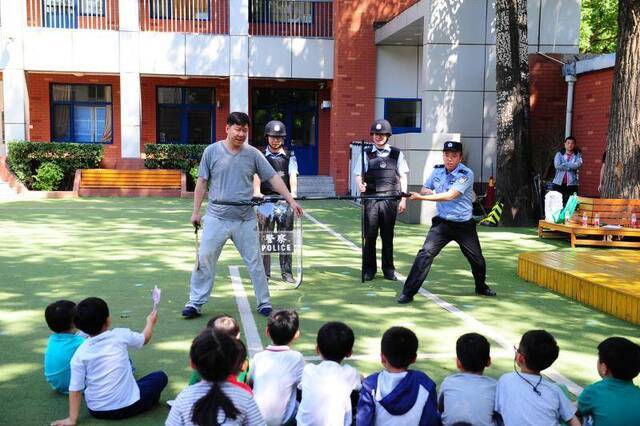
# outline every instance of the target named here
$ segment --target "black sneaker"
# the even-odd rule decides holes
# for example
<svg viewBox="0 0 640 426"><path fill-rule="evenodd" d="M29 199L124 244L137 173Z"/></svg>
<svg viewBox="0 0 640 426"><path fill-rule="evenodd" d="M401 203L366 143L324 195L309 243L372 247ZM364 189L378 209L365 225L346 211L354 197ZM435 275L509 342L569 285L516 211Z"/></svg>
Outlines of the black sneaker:
<svg viewBox="0 0 640 426"><path fill-rule="evenodd" d="M374 278L374 274L366 273L364 275L364 281L372 281Z"/></svg>
<svg viewBox="0 0 640 426"><path fill-rule="evenodd" d="M413 296L405 295L406 294L401 294L401 296L397 299L397 303L402 304L408 304L412 302L413 302Z"/></svg>
<svg viewBox="0 0 640 426"><path fill-rule="evenodd" d="M386 273L385 272L384 277L387 280L394 281L398 281L398 278L395 273Z"/></svg>
<svg viewBox="0 0 640 426"><path fill-rule="evenodd" d="M185 307L182 311L182 316L187 319L190 319L198 317L202 314L201 313L199 309L195 307L191 306L185 306Z"/></svg>
<svg viewBox="0 0 640 426"><path fill-rule="evenodd" d="M493 297L497 296L497 293L489 287L487 286L481 289L476 289L475 292L476 295L491 297Z"/></svg>
<svg viewBox="0 0 640 426"><path fill-rule="evenodd" d="M258 311L260 314L266 317L269 317L272 312L272 307L268 306L264 306L266 307L259 308Z"/></svg>

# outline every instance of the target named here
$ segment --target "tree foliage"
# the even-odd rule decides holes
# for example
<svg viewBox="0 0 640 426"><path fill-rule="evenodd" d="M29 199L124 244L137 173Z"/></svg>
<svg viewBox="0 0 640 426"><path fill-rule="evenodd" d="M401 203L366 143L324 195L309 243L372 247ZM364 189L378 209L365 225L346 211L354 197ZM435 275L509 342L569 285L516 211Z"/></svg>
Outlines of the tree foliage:
<svg viewBox="0 0 640 426"><path fill-rule="evenodd" d="M610 53L616 51L616 43L618 31L617 18L619 0L582 0L582 4L580 34L580 53Z"/></svg>

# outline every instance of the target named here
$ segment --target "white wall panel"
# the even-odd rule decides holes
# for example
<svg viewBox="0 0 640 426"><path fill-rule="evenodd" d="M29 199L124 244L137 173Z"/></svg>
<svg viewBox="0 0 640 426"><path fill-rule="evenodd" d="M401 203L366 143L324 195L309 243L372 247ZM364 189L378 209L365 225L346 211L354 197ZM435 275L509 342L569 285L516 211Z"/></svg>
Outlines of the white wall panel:
<svg viewBox="0 0 640 426"><path fill-rule="evenodd" d="M482 136L483 92L451 92L424 92L423 99L423 132L450 133L460 133L464 136Z"/></svg>
<svg viewBox="0 0 640 426"><path fill-rule="evenodd" d="M419 96L419 78L418 80L419 60L418 49L414 46L378 46L377 51L376 86L376 96L382 98L415 98Z"/></svg>
<svg viewBox="0 0 640 426"><path fill-rule="evenodd" d="M249 74L249 41L247 36L229 36L230 52L229 58L230 62L230 75L234 75L247 77Z"/></svg>
<svg viewBox="0 0 640 426"><path fill-rule="evenodd" d="M463 144L463 163L470 168L471 168L474 174L474 182L481 182L481 170L483 161L482 156L483 142L482 138L470 138L462 137L461 140Z"/></svg>
<svg viewBox="0 0 640 426"><path fill-rule="evenodd" d="M280 78L291 77L291 38L287 37L251 37L249 40L249 75L252 77L273 77Z"/></svg>
<svg viewBox="0 0 640 426"><path fill-rule="evenodd" d="M495 45L489 45L485 47L486 58L485 61L485 90L492 91L496 91L496 54Z"/></svg>
<svg viewBox="0 0 640 426"><path fill-rule="evenodd" d="M73 52L72 31L66 31L37 28L24 31L24 66L26 70L49 71L73 71Z"/></svg>
<svg viewBox="0 0 640 426"><path fill-rule="evenodd" d="M540 45L579 45L580 16L580 0L542 0L542 14L541 18Z"/></svg>
<svg viewBox="0 0 640 426"><path fill-rule="evenodd" d="M292 38L291 43L291 76L294 78L308 78L329 79L333 79L333 69L334 41L325 39L296 38Z"/></svg>
<svg viewBox="0 0 640 426"><path fill-rule="evenodd" d="M484 105L483 112L484 116L483 123L483 137L495 137L497 133L496 126L496 110L496 92L484 92Z"/></svg>
<svg viewBox="0 0 640 426"><path fill-rule="evenodd" d="M87 72L118 73L120 69L120 57L119 53L120 41L118 32L112 31L72 30L72 70L75 71Z"/></svg>
<svg viewBox="0 0 640 426"><path fill-rule="evenodd" d="M230 41L228 36L187 34L186 39L186 71L187 75L191 75L204 76L208 75L221 76L228 76L230 73Z"/></svg>
<svg viewBox="0 0 640 426"><path fill-rule="evenodd" d="M485 18L486 0L433 0L431 3L431 13L429 19L429 28L426 34L426 41L429 43L461 43L468 44L483 43L485 32Z"/></svg>
<svg viewBox="0 0 640 426"><path fill-rule="evenodd" d="M140 32L140 73L147 74L157 74L184 75L186 71L185 57L186 55L186 48L185 33Z"/></svg>
<svg viewBox="0 0 640 426"><path fill-rule="evenodd" d="M483 90L484 84L484 71L485 47L481 45L462 45L458 46L446 45L426 45L424 50L426 58L425 65L425 82L427 90Z"/></svg>
<svg viewBox="0 0 640 426"><path fill-rule="evenodd" d="M490 176L492 176L495 178L497 170L497 139L494 137L490 138L484 138L483 141L484 150L483 151L483 161L482 165L483 181L487 182Z"/></svg>

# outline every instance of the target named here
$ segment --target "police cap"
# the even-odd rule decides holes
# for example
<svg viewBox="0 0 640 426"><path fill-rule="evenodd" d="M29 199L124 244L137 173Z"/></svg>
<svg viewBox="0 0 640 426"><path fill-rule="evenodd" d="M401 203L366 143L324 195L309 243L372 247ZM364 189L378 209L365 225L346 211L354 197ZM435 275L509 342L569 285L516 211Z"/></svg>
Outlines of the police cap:
<svg viewBox="0 0 640 426"><path fill-rule="evenodd" d="M443 147L443 151L463 152L463 146L461 142L451 141L446 141Z"/></svg>
<svg viewBox="0 0 640 426"><path fill-rule="evenodd" d="M389 121L385 119L377 119L371 124L370 134L384 134L388 136L392 136L392 127Z"/></svg>
<svg viewBox="0 0 640 426"><path fill-rule="evenodd" d="M265 136L282 137L286 137L286 129L284 125L281 121L273 120L267 123L265 127Z"/></svg>

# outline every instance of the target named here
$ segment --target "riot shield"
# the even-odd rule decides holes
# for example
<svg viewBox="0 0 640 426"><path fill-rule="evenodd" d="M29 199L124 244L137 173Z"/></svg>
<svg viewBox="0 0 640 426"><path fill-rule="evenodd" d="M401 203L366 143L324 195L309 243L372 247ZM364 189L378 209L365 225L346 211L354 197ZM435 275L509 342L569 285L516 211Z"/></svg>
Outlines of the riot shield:
<svg viewBox="0 0 640 426"><path fill-rule="evenodd" d="M284 200L274 202L266 202L258 206L256 211L258 220L260 249L263 259L266 273L270 283L274 283L283 288L297 288L301 285L303 276L302 251L302 218L296 218L294 212Z"/></svg>

